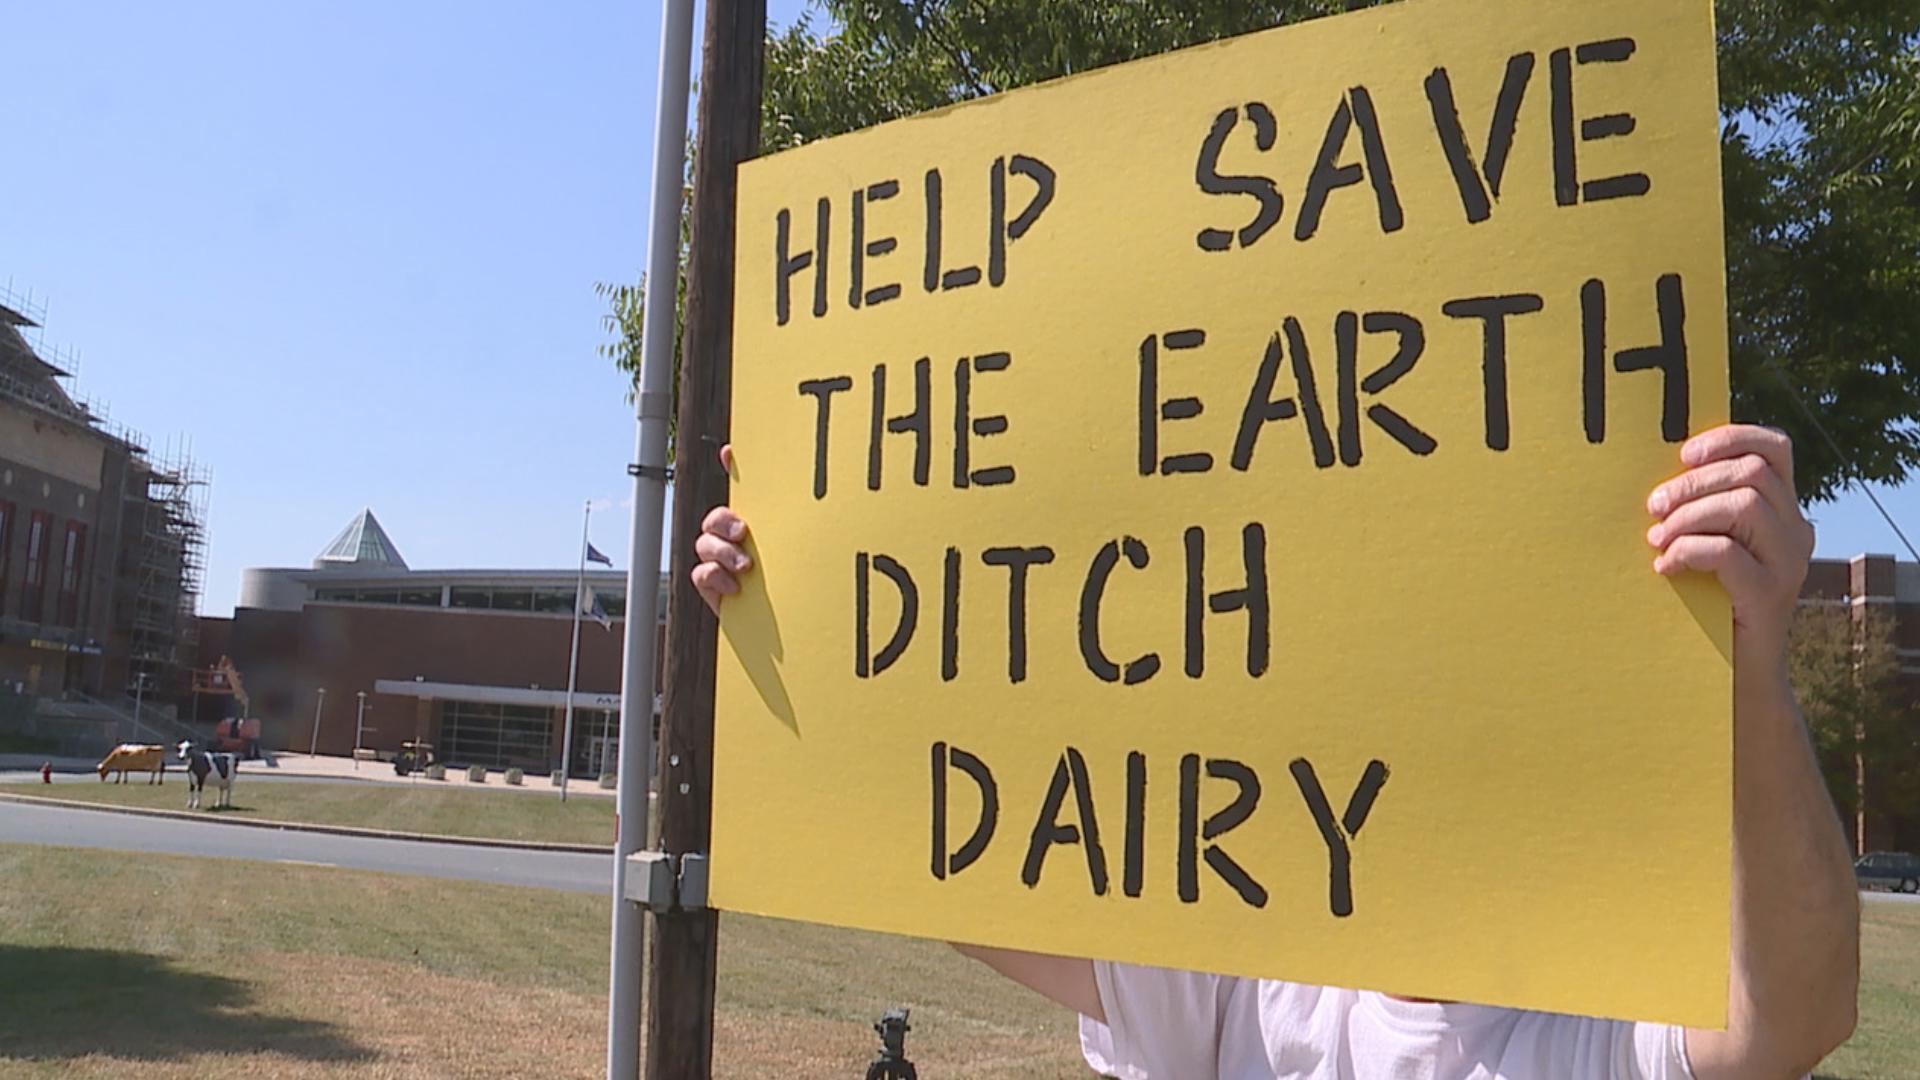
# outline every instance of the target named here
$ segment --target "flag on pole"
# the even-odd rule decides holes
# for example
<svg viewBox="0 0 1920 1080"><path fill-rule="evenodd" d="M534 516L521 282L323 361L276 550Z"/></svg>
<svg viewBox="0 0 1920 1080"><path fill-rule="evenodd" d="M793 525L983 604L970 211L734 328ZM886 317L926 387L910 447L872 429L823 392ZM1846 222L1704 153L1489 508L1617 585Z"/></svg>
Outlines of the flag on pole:
<svg viewBox="0 0 1920 1080"><path fill-rule="evenodd" d="M580 613L595 621L605 629L610 630L612 626L612 620L595 592L591 587L586 587L581 595L579 605Z"/></svg>
<svg viewBox="0 0 1920 1080"><path fill-rule="evenodd" d="M596 562L611 567L613 564L611 559L588 542L586 550L586 559L590 562Z"/></svg>

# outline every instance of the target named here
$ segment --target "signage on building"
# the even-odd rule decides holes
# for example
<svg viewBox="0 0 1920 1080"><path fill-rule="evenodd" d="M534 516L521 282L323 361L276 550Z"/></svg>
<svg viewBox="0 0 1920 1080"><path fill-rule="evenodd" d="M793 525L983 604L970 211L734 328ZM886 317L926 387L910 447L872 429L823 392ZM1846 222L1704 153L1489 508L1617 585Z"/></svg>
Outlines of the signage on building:
<svg viewBox="0 0 1920 1080"><path fill-rule="evenodd" d="M802 147L741 169L734 372L735 502L752 525L758 568L724 612L711 896L728 909L1003 946L1523 1007L1714 1026L1724 1021L1729 938L1730 614L1715 582L1654 575L1643 500L1678 464L1678 442L1727 418L1727 355L1714 42L1708 1L1417 0L1146 59Z"/></svg>

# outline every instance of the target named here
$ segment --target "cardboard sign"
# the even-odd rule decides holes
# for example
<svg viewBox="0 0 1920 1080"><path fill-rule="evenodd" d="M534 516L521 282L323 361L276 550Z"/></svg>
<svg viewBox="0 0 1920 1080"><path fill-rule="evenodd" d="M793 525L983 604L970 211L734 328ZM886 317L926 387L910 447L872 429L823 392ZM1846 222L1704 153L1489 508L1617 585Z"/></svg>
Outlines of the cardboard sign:
<svg viewBox="0 0 1920 1080"><path fill-rule="evenodd" d="M818 143L749 164L741 171L734 372L735 504L751 524L757 569L724 611L710 895L721 908L975 943L1556 1011L1722 1025L1729 946L1731 627L1726 596L1709 577L1670 582L1652 573L1644 498L1677 469L1680 441L1727 418L1726 334L1713 29L1708 0L1415 0L1118 66Z"/></svg>

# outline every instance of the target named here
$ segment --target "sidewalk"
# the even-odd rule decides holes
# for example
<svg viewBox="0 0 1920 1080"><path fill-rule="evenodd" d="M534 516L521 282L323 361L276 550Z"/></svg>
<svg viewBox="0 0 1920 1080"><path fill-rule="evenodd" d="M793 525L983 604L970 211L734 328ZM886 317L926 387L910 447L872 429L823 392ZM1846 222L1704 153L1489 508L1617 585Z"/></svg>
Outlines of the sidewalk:
<svg viewBox="0 0 1920 1080"><path fill-rule="evenodd" d="M552 795L556 790L547 776L528 774L522 786L516 787L506 784L503 771L489 770L485 784L475 784L469 781L465 770L448 769L444 781L429 780L417 772L406 777L397 776L390 762L362 761L325 755L315 756L291 752L273 753L268 760L241 762L241 771L270 775L301 776L407 785L423 785L439 787L484 787L491 790L532 792ZM594 779L574 777L569 780L568 795L614 796L615 790L600 788Z"/></svg>
<svg viewBox="0 0 1920 1080"><path fill-rule="evenodd" d="M270 753L260 761L242 760L239 764L241 773L264 776L302 777L430 787L471 788L552 795L557 791L545 775L528 775L523 786L507 785L501 771L489 771L484 785L470 782L465 771L449 769L444 780L429 780L417 773L404 777L398 776L390 763L284 752ZM57 774L92 774L99 763L93 759L24 754L0 754L0 773L36 773L43 763L51 762ZM601 789L593 779L571 778L568 787L569 796L613 797L615 790ZM173 773L182 767L170 752L166 771Z"/></svg>

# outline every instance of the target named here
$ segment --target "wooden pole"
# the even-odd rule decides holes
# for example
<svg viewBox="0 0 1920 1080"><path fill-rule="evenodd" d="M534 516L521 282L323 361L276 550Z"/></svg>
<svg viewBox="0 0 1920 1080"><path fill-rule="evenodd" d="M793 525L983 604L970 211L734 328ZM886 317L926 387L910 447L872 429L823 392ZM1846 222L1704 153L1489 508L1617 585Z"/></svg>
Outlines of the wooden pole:
<svg viewBox="0 0 1920 1080"><path fill-rule="evenodd" d="M760 126L765 36L765 0L708 0L698 101L690 258L679 392L669 601L657 811L660 849L673 854L706 853L710 840L714 689L718 624L689 584L695 541L704 514L727 498L728 484L716 452L728 436L730 413L737 165L756 154ZM643 1075L649 1080L708 1080L711 1070L718 916L711 910L651 914Z"/></svg>

